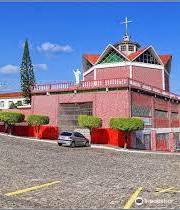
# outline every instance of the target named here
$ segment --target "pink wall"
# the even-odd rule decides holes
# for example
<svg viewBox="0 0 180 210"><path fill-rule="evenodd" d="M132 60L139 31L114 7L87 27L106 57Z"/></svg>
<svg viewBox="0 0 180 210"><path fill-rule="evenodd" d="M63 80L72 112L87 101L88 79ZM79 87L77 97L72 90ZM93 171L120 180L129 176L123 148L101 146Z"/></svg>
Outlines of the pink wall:
<svg viewBox="0 0 180 210"><path fill-rule="evenodd" d="M94 71L93 71L89 73L85 76L84 77L84 81L90 81L94 80Z"/></svg>
<svg viewBox="0 0 180 210"><path fill-rule="evenodd" d="M148 84L158 88L163 89L162 75L162 71L158 69L155 69L143 67L139 67L133 66L132 69L132 79L142 82L146 84Z"/></svg>
<svg viewBox="0 0 180 210"><path fill-rule="evenodd" d="M138 93L132 92L132 103L140 106L152 107L152 101L151 96L145 95Z"/></svg>
<svg viewBox="0 0 180 210"><path fill-rule="evenodd" d="M112 67L102 68L98 68L96 71L96 78L97 80L106 79L122 78L128 78L130 77L129 70L129 66L125 66L127 67Z"/></svg>
<svg viewBox="0 0 180 210"><path fill-rule="evenodd" d="M128 96L129 98L128 90L121 90L123 91L103 92L86 93L70 94L65 94L55 95L45 96L47 95L41 96L33 96L32 112L35 114L41 114L48 115L50 118L50 124L55 125L59 124L58 123L58 114L59 104L62 103L72 103L89 102L93 102L93 114L98 116L102 118L103 120L103 127L108 127L109 118L111 117L124 116L129 116L129 111Z"/></svg>

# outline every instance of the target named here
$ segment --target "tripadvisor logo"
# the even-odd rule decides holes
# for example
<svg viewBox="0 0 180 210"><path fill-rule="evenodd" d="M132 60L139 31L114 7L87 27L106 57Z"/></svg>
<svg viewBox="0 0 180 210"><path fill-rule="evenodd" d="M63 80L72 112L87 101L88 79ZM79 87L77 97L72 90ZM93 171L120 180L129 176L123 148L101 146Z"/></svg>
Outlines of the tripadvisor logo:
<svg viewBox="0 0 180 210"><path fill-rule="evenodd" d="M137 197L135 201L135 203L137 206L141 206L143 203L143 199L141 197Z"/></svg>

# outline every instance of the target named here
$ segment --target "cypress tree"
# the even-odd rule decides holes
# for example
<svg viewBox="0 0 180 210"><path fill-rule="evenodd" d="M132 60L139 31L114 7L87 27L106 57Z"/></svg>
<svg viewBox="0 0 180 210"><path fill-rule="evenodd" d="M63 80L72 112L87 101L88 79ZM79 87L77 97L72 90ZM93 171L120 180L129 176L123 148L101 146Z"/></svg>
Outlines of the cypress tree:
<svg viewBox="0 0 180 210"><path fill-rule="evenodd" d="M20 76L21 86L21 90L23 94L23 95L28 102L31 103L31 89L35 82L35 77L33 69L33 67L30 56L28 43L27 39L25 42L23 55L22 62L20 68Z"/></svg>

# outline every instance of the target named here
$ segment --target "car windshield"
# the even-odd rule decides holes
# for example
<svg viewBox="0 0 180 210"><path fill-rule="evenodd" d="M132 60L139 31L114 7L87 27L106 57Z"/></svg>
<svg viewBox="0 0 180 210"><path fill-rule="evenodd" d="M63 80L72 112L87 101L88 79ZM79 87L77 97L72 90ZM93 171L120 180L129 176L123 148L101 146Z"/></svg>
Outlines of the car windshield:
<svg viewBox="0 0 180 210"><path fill-rule="evenodd" d="M70 132L63 132L59 135L64 136L71 136L73 134Z"/></svg>

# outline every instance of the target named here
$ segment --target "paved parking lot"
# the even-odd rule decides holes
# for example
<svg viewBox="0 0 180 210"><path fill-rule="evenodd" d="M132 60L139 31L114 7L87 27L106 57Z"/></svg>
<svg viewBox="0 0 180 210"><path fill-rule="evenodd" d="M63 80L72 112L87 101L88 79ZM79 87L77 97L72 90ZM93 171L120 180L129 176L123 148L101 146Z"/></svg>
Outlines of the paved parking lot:
<svg viewBox="0 0 180 210"><path fill-rule="evenodd" d="M133 200L137 197L141 197L144 203L138 208L145 207L151 208L156 207L180 208L180 155L170 155L127 153L100 149L86 148L72 148L59 147L55 144L36 142L10 137L0 136L0 175L1 179L0 184L0 207L3 208L41 208L124 208L138 207Z"/></svg>

